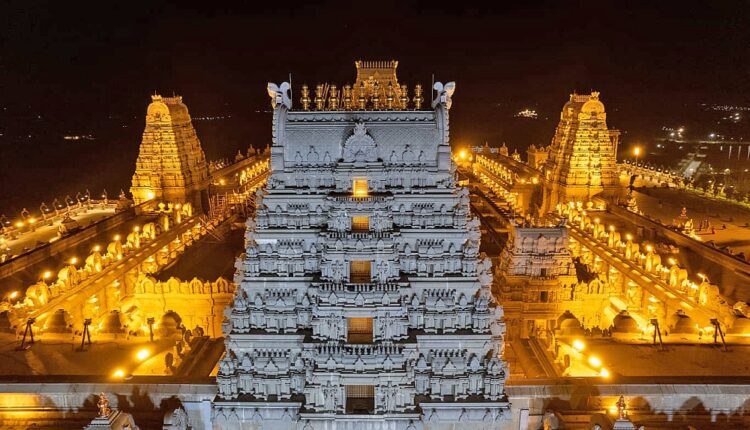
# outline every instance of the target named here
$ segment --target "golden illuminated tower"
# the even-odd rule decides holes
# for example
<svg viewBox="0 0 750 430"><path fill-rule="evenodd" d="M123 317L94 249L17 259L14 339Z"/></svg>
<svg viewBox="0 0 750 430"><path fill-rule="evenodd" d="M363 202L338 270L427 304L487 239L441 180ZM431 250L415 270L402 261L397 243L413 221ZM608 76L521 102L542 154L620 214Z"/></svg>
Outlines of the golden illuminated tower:
<svg viewBox="0 0 750 430"><path fill-rule="evenodd" d="M355 100L364 90L364 96L367 100L374 96L385 106L389 96L396 100L402 98L402 89L398 82L397 73L398 61L394 60L386 61L365 61L361 60L355 62L356 70L356 81L353 87Z"/></svg>
<svg viewBox="0 0 750 430"><path fill-rule="evenodd" d="M192 124L188 109L182 102L182 96L164 97L158 95L152 95L152 102L147 108L146 122L132 183L131 191L136 205L153 198L157 202L173 202L178 203L191 202L195 207L200 208L200 192L206 189L208 182L208 168L203 150Z"/></svg>
<svg viewBox="0 0 750 430"><path fill-rule="evenodd" d="M566 203L570 201L588 201L594 196L600 194L604 196L615 195L622 191L615 165L619 131L607 129L605 108L600 100L598 92L593 92L589 95L571 94L570 99L563 108L556 132L548 151L548 157L543 167L545 183L543 213L553 210L558 203Z"/></svg>

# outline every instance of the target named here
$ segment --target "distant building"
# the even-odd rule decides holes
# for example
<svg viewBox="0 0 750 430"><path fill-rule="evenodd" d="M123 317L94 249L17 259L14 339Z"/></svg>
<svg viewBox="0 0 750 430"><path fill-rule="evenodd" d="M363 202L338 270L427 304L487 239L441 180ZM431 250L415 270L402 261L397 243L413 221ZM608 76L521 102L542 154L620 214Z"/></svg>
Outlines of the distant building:
<svg viewBox="0 0 750 430"><path fill-rule="evenodd" d="M479 222L470 214L468 190L456 186L449 144L448 117L454 85L436 83L437 93L431 109L421 109L421 92L416 90L414 105L403 103L391 109L376 109L375 92L367 99L365 109L346 109L329 91L328 99L315 104L338 108L306 110L307 94L302 90L303 110L293 110L287 84L268 86L275 114L271 159L272 171L265 194L257 199L257 219L248 226L246 256L236 264L238 291L225 328L227 353L218 368L219 395L214 404L214 427L239 428L240 423L262 423L263 428L296 429L366 428L371 429L421 429L425 422L474 428L496 427L510 420L510 406L504 395L506 368L502 356L504 328L501 309L495 305L489 288L492 280L489 260L479 255ZM357 88L372 77L391 76L395 62L378 71L359 62Z"/></svg>
<svg viewBox="0 0 750 430"><path fill-rule="evenodd" d="M183 203L190 202L195 208L201 208L201 192L207 188L209 175L207 162L199 140L193 127L188 110L180 96L168 97L153 94L152 101L147 110L146 123L133 177L131 191L136 206L148 200L171 203Z"/></svg>
<svg viewBox="0 0 750 430"><path fill-rule="evenodd" d="M557 204L573 201L589 201L596 195L616 195L622 192L616 165L616 154L620 131L607 129L605 109L598 92L593 92L589 95L571 94L570 99L562 109L560 120L551 144L547 149L549 153L542 172L545 184L543 211L548 212L555 209Z"/></svg>
<svg viewBox="0 0 750 430"><path fill-rule="evenodd" d="M543 146L537 147L532 143L527 149L527 163L532 167L538 170L542 170L548 158L549 154L547 148Z"/></svg>

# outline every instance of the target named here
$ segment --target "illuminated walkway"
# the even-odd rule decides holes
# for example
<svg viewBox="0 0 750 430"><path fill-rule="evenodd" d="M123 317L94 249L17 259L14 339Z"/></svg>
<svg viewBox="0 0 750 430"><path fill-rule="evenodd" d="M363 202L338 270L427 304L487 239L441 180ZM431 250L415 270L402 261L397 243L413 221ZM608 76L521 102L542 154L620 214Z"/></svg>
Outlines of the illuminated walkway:
<svg viewBox="0 0 750 430"><path fill-rule="evenodd" d="M62 222L62 218L59 217L49 225L39 222L34 231L26 231L14 238L8 238L0 242L0 245L8 251L9 259L32 250L37 247L39 243L47 243L59 239L58 229ZM97 206L85 211L82 210L77 214L71 217L83 228L91 224L111 216L115 213L115 205L106 206L103 208Z"/></svg>
<svg viewBox="0 0 750 430"><path fill-rule="evenodd" d="M76 302L91 300L97 295L105 298L107 294L99 294L103 289L121 279L129 271L135 269L170 243L202 222L201 217L195 216L159 235L152 241L148 242L131 252L125 255L121 261L104 267L101 271L92 275L64 293L52 299L46 304L34 309L29 313L28 317L42 318L48 313L62 308L69 309L76 306ZM111 306L103 306L104 309Z"/></svg>
<svg viewBox="0 0 750 430"><path fill-rule="evenodd" d="M671 287L658 277L642 268L619 253L593 238L591 235L574 225L568 225L570 236L625 277L666 305L668 314L670 309L683 309L692 317L697 318L708 325L710 319L716 317L695 304L689 296Z"/></svg>

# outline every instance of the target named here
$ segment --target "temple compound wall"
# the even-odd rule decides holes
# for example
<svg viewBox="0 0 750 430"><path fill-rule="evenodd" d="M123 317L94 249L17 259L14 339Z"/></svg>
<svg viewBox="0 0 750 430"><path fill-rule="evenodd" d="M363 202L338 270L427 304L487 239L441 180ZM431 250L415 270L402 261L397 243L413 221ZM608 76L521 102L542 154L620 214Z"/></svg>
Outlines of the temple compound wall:
<svg viewBox="0 0 750 430"><path fill-rule="evenodd" d="M570 99L563 107L559 123L550 146L545 149L546 157L542 170L542 176L545 185L542 213L552 212L558 204L573 201L589 202L596 195L608 196L620 194L623 190L616 165L616 155L620 131L607 129L605 109L598 92L593 92L589 95L571 94ZM535 157L534 163L538 163L539 157Z"/></svg>
<svg viewBox="0 0 750 430"><path fill-rule="evenodd" d="M475 156L472 166L472 171L474 175L482 184L490 189L496 196L501 198L509 205L512 210L523 214L528 213L536 213L541 205L540 201L542 196L540 177L541 173L528 165L516 159L503 154L502 147L498 153L492 153L491 148L485 147L474 148Z"/></svg>
<svg viewBox="0 0 750 430"><path fill-rule="evenodd" d="M340 96L336 87L318 88L312 101L306 86L302 88L301 110L292 110L288 84L268 86L274 111L270 177L265 191L257 194L255 220L248 221L246 253L237 261L236 294L225 327L227 353L220 363L217 378L219 393L214 405L213 428L316 429L394 429L449 428L460 422L466 428L496 427L511 418L503 389L507 370L502 358L504 328L501 308L496 305L490 291L492 280L490 261L479 254L479 222L470 214L468 190L456 186L454 167L450 158L448 116L455 85L435 83L435 102L425 110L420 86L415 87L413 110L405 86L392 79L384 85L364 74L355 97L348 85Z"/></svg>
<svg viewBox="0 0 750 430"><path fill-rule="evenodd" d="M146 276L138 281L131 295L123 300L122 307L125 311L133 310L131 318L135 327L145 324L145 316L154 316L163 315L169 312L175 312L180 318L184 326L192 330L200 326L206 335L213 337L222 337L221 326L224 316L224 311L232 301L235 286L229 281L220 277L213 281L205 281L195 278L189 281L171 278L163 282L156 280L150 276Z"/></svg>
<svg viewBox="0 0 750 430"><path fill-rule="evenodd" d="M131 191L136 205L152 200L177 204L191 202L200 212L201 204L200 192L207 188L209 177L208 165L187 109L180 96L168 97L153 94L152 102L148 107L145 127L133 177Z"/></svg>

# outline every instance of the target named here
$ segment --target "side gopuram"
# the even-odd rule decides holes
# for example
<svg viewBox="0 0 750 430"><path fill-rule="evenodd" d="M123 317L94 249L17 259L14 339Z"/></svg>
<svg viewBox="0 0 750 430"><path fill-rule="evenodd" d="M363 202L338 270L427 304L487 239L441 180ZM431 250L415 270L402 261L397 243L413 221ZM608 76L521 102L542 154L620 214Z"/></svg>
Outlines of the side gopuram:
<svg viewBox="0 0 750 430"><path fill-rule="evenodd" d="M196 208L201 209L201 194L208 186L208 166L201 145L194 128L187 108L180 96L168 97L154 95L147 111L146 123L133 177L131 191L136 206L149 200L170 203L190 203Z"/></svg>
<svg viewBox="0 0 750 430"><path fill-rule="evenodd" d="M224 429L449 429L459 425L466 429L497 428L510 421L510 406L504 392L506 366L503 357L502 309L495 303L490 290L492 279L490 261L479 253L479 221L470 214L468 190L457 186L450 154L448 120L455 84L434 84L434 102L425 109L421 86L415 86L411 100L405 84L394 90L395 62L367 63L393 69L393 78L383 91L378 81L363 75L372 91L353 93L352 86L319 85L313 96L305 85L300 90L302 110L293 110L287 83L267 86L274 112L271 174L265 192L258 192L256 220L247 222L246 253L236 262L236 295L224 326L227 353L220 362L217 380L220 392L214 404L213 426ZM373 76L392 76L388 69Z"/></svg>
<svg viewBox="0 0 750 430"><path fill-rule="evenodd" d="M546 150L547 154L543 167L544 193L543 213L554 211L558 205L576 201L589 202L596 195L613 197L623 193L625 189L621 186L616 164L616 157L620 131L608 129L604 104L600 101L598 92L593 92L589 95L570 94L570 99L563 107L559 123L551 144Z"/></svg>

